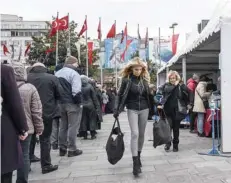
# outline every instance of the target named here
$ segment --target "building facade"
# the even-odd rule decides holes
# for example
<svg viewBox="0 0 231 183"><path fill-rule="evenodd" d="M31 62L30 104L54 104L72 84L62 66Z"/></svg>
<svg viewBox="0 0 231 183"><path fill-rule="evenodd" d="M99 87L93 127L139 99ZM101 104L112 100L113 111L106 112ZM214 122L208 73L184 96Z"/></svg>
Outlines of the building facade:
<svg viewBox="0 0 231 183"><path fill-rule="evenodd" d="M31 44L32 40L32 36L41 36L48 31L49 27L46 22L47 21L24 21L23 18L16 15L1 14L1 62L6 61L9 63L13 60L18 60L20 56L20 61L25 62L27 58L24 54L28 44ZM10 53L6 53L6 55L4 55L3 50L3 45L5 45L6 46Z"/></svg>

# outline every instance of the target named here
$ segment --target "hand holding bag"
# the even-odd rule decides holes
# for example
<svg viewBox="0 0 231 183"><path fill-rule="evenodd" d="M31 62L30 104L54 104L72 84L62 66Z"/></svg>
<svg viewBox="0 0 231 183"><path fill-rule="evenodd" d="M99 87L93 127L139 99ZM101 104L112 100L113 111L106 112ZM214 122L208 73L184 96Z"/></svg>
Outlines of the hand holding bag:
<svg viewBox="0 0 231 183"><path fill-rule="evenodd" d="M124 141L123 139L124 135L121 131L121 130L118 118L116 118L113 126L109 137L106 146L106 150L108 158L109 163L112 163L110 164L115 165L123 156L125 148ZM115 127L115 126L117 122L117 127Z"/></svg>

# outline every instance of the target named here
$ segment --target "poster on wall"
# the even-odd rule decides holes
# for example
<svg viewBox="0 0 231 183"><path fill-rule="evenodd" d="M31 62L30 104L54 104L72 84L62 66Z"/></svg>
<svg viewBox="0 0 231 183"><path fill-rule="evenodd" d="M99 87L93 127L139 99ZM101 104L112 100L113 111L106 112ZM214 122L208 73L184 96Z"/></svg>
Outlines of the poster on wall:
<svg viewBox="0 0 231 183"><path fill-rule="evenodd" d="M166 62L166 63L176 54L177 50L177 46L179 35L180 34L175 34L177 35L165 37L161 37L160 42L160 46L159 43L159 38L157 37L154 38L154 46L153 50L154 52L155 58L159 58L159 51L160 53L160 57L161 61Z"/></svg>
<svg viewBox="0 0 231 183"><path fill-rule="evenodd" d="M104 64L104 68L115 68L117 62L117 65L118 69L123 68L126 63L130 60L132 55L138 50L138 40L129 36L128 36L127 40L132 40L128 47L123 60L122 58L121 60L121 56L126 48L126 40L123 40L122 44L121 41L121 34L119 34L113 39L105 39L105 51Z"/></svg>

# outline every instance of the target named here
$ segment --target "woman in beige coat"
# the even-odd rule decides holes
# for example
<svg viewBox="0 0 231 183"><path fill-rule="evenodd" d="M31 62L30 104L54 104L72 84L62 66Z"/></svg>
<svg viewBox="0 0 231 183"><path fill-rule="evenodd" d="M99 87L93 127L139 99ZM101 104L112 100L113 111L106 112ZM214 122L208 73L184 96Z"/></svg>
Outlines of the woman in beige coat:
<svg viewBox="0 0 231 183"><path fill-rule="evenodd" d="M204 124L204 116L206 112L206 106L204 106L204 102L208 100L211 94L211 92L207 92L206 90L207 84L206 80L207 78L206 76L202 76L201 75L200 80L196 88L195 92L194 105L193 112L196 112L198 114L197 117L197 126L198 136L202 137L204 136L204 132L203 128Z"/></svg>

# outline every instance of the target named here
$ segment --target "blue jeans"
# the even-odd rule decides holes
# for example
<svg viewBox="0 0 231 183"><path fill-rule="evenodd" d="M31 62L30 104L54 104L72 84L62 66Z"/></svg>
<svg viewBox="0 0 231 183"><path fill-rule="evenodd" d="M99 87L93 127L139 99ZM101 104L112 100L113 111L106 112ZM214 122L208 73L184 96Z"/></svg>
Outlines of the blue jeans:
<svg viewBox="0 0 231 183"><path fill-rule="evenodd" d="M198 113L197 118L197 130L199 134L202 134L204 131L204 113Z"/></svg>
<svg viewBox="0 0 231 183"><path fill-rule="evenodd" d="M17 178L16 183L27 183L28 181L28 177L30 166L30 159L29 152L31 139L32 135L28 135L28 136L24 141L20 141L23 154L23 168L18 169L17 172Z"/></svg>

